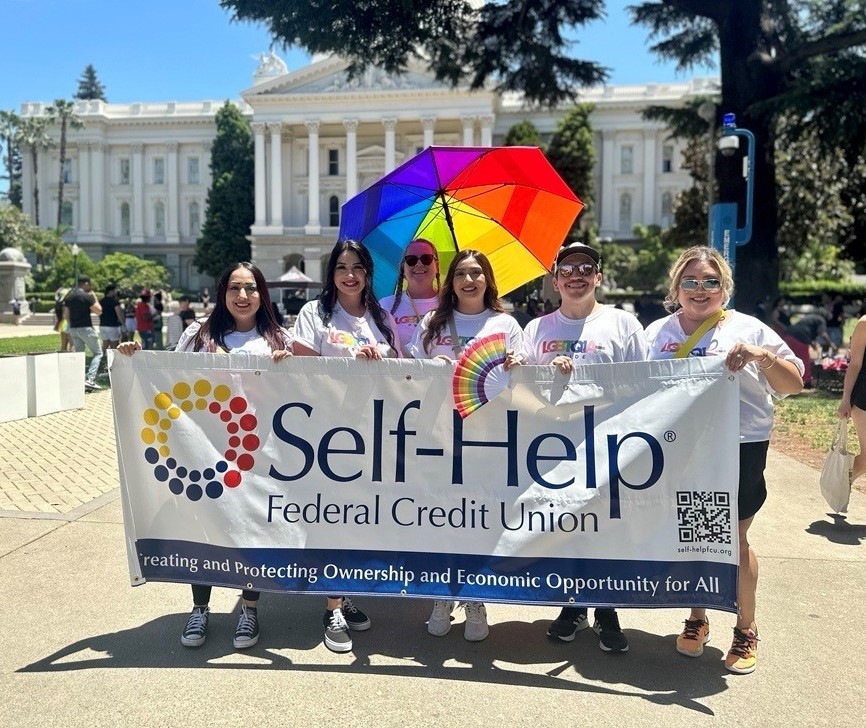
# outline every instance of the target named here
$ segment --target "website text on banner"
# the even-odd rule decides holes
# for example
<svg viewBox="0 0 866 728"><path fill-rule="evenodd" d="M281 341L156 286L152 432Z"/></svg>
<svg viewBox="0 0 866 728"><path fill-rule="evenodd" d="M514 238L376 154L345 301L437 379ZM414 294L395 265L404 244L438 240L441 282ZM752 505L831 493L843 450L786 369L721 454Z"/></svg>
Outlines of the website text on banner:
<svg viewBox="0 0 866 728"><path fill-rule="evenodd" d="M298 358L276 366L256 356L143 352L133 358L115 357L112 378L129 566L133 585L149 580L211 584L269 591L399 595L526 603L647 606L696 605L735 611L737 568L738 380L717 361L697 359L588 366L574 370L570 379L546 367L517 367L507 390L462 421L453 409L452 367L437 361L390 360L366 363L342 359Z"/></svg>

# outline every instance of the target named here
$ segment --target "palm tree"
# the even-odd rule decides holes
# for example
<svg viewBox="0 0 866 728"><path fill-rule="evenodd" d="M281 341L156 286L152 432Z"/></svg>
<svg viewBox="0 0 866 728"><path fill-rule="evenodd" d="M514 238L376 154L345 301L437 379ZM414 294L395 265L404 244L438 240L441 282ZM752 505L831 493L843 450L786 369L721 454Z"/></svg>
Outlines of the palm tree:
<svg viewBox="0 0 866 728"><path fill-rule="evenodd" d="M15 137L20 122L20 118L15 112L11 111L0 110L0 142L5 142L6 148L6 152L5 163L7 171L9 183L9 190L11 191L13 184L13 148L15 145Z"/></svg>
<svg viewBox="0 0 866 728"><path fill-rule="evenodd" d="M74 103L63 99L56 99L54 104L46 109L46 115L50 122L59 122L60 126L60 168L58 192L57 226L58 230L62 223L62 216L64 185L64 169L66 158L67 128L78 129L84 128L84 124L74 112Z"/></svg>
<svg viewBox="0 0 866 728"><path fill-rule="evenodd" d="M26 147L30 149L32 165L34 213L34 222L37 227L40 223L39 212L38 161L38 151L53 146L54 141L47 130L49 120L44 117L27 117L20 120L15 138L16 142L20 148Z"/></svg>

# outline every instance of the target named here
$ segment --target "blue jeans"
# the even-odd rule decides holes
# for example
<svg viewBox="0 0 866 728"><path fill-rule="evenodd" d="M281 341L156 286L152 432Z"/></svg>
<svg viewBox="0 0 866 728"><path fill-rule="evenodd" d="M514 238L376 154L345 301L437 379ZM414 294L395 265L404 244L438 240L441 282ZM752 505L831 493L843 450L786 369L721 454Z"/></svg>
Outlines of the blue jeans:
<svg viewBox="0 0 866 728"><path fill-rule="evenodd" d="M93 326L89 327L83 327L69 328L68 332L73 343L74 348L76 352L82 352L89 349L93 355L86 377L86 381L95 381L100 364L103 356L101 342Z"/></svg>
<svg viewBox="0 0 866 728"><path fill-rule="evenodd" d="M139 333L141 340L142 349L146 350L150 350L154 348L154 335L153 330L149 330L145 331L139 331Z"/></svg>

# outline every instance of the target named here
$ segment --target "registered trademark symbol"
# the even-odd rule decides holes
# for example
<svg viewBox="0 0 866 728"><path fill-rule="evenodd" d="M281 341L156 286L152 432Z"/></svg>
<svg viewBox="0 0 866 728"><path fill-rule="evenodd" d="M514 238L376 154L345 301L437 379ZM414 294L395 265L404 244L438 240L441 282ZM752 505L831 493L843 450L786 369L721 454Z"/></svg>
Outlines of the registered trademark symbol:
<svg viewBox="0 0 866 728"><path fill-rule="evenodd" d="M672 431L669 430L664 433L664 439L668 442L672 442L676 440L676 433Z"/></svg>

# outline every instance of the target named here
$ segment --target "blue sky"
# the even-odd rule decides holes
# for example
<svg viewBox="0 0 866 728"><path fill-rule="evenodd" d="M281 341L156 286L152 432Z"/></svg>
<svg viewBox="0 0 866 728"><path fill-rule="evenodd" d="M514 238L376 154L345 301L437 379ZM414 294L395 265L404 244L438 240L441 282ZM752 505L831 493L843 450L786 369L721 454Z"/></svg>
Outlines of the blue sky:
<svg viewBox="0 0 866 728"><path fill-rule="evenodd" d="M271 40L265 28L232 22L216 0L148 0L139 3L126 0L0 0L4 29L0 46L0 109L20 109L21 102L70 98L77 88L77 80L87 63L94 65L110 102L219 100L239 97L240 92L249 86L256 63L253 56L268 49ZM672 64L661 64L647 51L647 30L629 26L624 7L637 0L607 0L608 19L579 30L575 56L599 62L611 69L610 83L621 84L670 81L717 73L710 69L696 69L688 74L677 73ZM291 70L305 64L309 57L299 50L279 51Z"/></svg>

